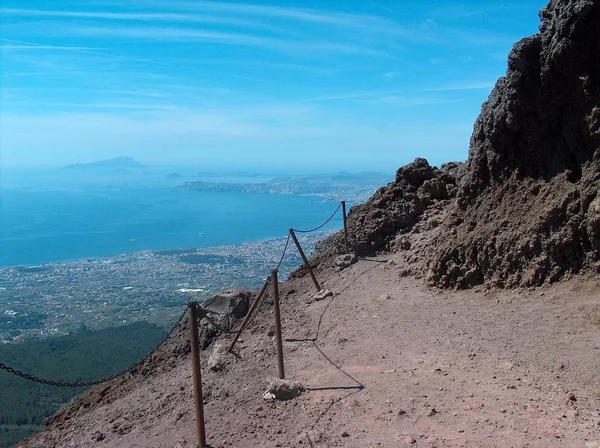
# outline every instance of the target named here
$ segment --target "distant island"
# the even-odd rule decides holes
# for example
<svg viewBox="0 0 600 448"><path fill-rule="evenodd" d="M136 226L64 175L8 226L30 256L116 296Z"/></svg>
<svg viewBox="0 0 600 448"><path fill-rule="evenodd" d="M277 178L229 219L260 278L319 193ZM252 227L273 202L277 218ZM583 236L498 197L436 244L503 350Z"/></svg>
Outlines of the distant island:
<svg viewBox="0 0 600 448"><path fill-rule="evenodd" d="M243 183L221 182L189 181L178 187L187 190L200 191L248 193L273 194L282 194L302 196L312 196L321 197L333 201L340 201L344 200L353 203L361 203L367 200L376 189L392 180L393 176L384 173L372 172L363 172L356 174L352 174L344 172L339 172L333 175L304 175L273 178L267 182Z"/></svg>
<svg viewBox="0 0 600 448"><path fill-rule="evenodd" d="M132 168L140 168L144 166L139 161L127 156L119 157L107 159L86 163L78 163L67 165L62 169L73 170L98 170Z"/></svg>

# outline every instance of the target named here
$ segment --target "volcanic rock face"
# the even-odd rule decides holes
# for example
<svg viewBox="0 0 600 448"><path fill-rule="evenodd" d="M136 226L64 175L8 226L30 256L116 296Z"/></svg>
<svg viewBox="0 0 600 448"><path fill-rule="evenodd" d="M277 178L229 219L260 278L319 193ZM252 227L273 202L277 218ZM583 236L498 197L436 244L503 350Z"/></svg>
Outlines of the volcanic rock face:
<svg viewBox="0 0 600 448"><path fill-rule="evenodd" d="M351 251L360 256L369 255L389 248L389 244L398 232L408 232L419 220L428 208L437 203L445 203L456 194L456 175L461 164L453 163L445 165L440 169L430 166L425 159L417 158L414 162L398 169L395 181L380 189L364 204L352 208L348 216L349 244ZM337 234L317 247L317 253L341 253L344 246L343 235Z"/></svg>
<svg viewBox="0 0 600 448"><path fill-rule="evenodd" d="M427 272L430 283L438 286L464 288L484 283L501 287L538 285L582 272L596 272L600 254L600 82L600 2L596 0L553 0L540 13L540 32L515 44L509 56L507 74L498 81L475 124L467 162L463 165L449 164L440 170L430 167L423 158L398 170L395 182L379 190L363 205L352 209L349 218L350 246L359 256L392 248L398 242L401 250L410 249L410 233L418 232L424 219L443 209L438 234L414 263L413 271ZM340 234L321 245L321 250L340 252L343 242Z"/></svg>
<svg viewBox="0 0 600 448"><path fill-rule="evenodd" d="M517 42L509 55L507 75L498 81L475 124L470 147L467 176L464 186L465 200L470 199L491 184L506 181L517 171L518 177L549 180L566 170L570 181L581 179L583 166L593 160L600 141L600 36L598 29L600 22L600 4L593 0L554 0L540 12L541 21L540 33Z"/></svg>
<svg viewBox="0 0 600 448"><path fill-rule="evenodd" d="M448 232L430 253L430 281L441 286L467 287L484 282L498 286L537 285L593 268L600 254L598 203L600 138L600 3L592 0L554 0L540 12L540 33L517 42L509 56L507 75L499 80L475 123L465 175L461 180L456 206L447 222Z"/></svg>

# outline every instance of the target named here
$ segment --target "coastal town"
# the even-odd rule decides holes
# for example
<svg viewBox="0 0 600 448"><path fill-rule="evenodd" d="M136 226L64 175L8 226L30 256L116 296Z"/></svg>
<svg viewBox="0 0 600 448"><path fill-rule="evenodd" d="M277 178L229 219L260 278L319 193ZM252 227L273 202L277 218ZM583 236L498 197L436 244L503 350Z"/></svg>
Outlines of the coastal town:
<svg viewBox="0 0 600 448"><path fill-rule="evenodd" d="M247 244L200 249L181 249L165 251L145 251L117 256L31 266L19 266L0 268L0 343L9 343L123 325L144 320L161 326L169 326L181 313L189 300L202 300L223 289L233 287L258 289L272 269L278 265L286 243L286 237ZM279 272L283 279L301 262L296 249L289 246ZM299 236L304 249L310 253L317 241L325 236L327 232Z"/></svg>

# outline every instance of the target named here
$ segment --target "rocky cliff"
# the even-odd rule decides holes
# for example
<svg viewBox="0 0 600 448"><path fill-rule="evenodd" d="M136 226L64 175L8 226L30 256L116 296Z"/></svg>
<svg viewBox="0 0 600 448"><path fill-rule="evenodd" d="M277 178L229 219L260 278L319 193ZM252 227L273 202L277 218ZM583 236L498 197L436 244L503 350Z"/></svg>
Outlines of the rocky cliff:
<svg viewBox="0 0 600 448"><path fill-rule="evenodd" d="M500 78L475 123L465 166L438 170L420 159L399 170L395 182L380 190L364 205L353 209L349 217L354 251L362 255L392 248L389 242L398 241L407 248L416 223L425 215L444 209L440 232L422 253L418 261L431 283L439 286L464 288L483 283L501 287L538 285L585 272L595 272L600 255L600 197L598 191L600 176L600 80L600 3L592 0L553 0L540 13L540 32L515 44L509 56L506 76ZM340 246L335 238L323 245L330 250Z"/></svg>

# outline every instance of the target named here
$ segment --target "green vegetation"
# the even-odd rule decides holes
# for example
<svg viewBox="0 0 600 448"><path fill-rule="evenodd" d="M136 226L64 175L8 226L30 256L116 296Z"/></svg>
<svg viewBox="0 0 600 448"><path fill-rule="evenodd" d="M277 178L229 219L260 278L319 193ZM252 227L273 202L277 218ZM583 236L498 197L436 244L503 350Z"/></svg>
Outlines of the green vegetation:
<svg viewBox="0 0 600 448"><path fill-rule="evenodd" d="M145 322L139 322L134 324L91 332L82 327L79 333L66 336L32 341L19 344L0 344L0 362L23 372L50 380L68 382L87 382L109 376L132 365L147 354L160 340L167 330ZM10 374L0 369L0 448L10 447L18 441L40 430L45 418L53 414L64 404L77 395L83 392L85 388L65 388L42 385Z"/></svg>

